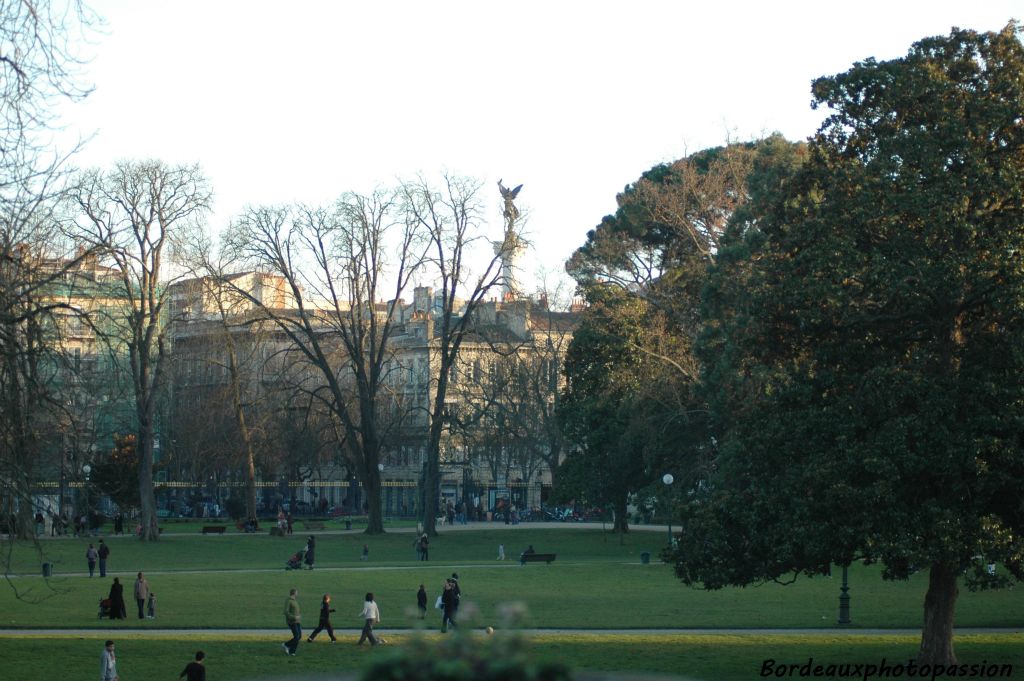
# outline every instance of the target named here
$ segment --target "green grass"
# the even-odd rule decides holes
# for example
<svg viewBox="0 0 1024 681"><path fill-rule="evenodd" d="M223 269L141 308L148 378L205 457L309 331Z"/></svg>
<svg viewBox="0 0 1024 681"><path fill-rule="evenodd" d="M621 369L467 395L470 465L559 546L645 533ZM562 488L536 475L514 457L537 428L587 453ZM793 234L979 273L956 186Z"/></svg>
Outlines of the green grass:
<svg viewBox="0 0 1024 681"><path fill-rule="evenodd" d="M917 639L911 636L714 636L710 635L604 636L553 635L531 640L531 657L538 661L559 661L578 669L609 672L650 672L683 676L704 681L747 681L758 678L764 660L771 658L781 663L803 664L810 658L823 664L879 664L884 658L889 665L907 662L916 653ZM352 636L336 645L303 643L296 658L285 657L279 645L287 636L283 629L279 638L219 637L206 636L153 639L133 638L130 634L115 636L122 679L175 679L197 648L206 651L209 678L219 681L249 680L352 677L378 656L392 654L394 649L356 647ZM95 678L104 636L81 636L55 642L49 638L25 637L0 639L0 672L7 681L90 681ZM1013 664L1015 680L1024 678L1024 635L965 635L956 642L961 664ZM401 647L405 636L389 636L389 642Z"/></svg>
<svg viewBox="0 0 1024 681"><path fill-rule="evenodd" d="M363 593L373 590L382 609L382 631L399 645L417 623L411 608L418 584L425 583L432 601L445 577L458 570L467 613L477 610L479 624L497 623L500 603L525 602L529 615L525 625L540 628L624 629L661 628L814 628L835 626L840 578L801 579L789 586L774 584L709 592L681 586L665 564L641 565L640 551L658 552L661 533L634 532L621 545L617 537L560 524L534 529L509 530L498 524L443 534L431 543L431 563L415 562L411 532L372 537L361 534L318 534L317 570L284 571L284 560L305 543L305 533L283 538L231 532L223 536L200 536L199 525L181 534L169 530L159 542L146 544L129 537L105 537L112 548L110 572L123 578L132 615L131 584L138 569L147 572L158 602L157 620L100 621L96 617L97 601L108 592L111 579L87 578L84 555L88 540L71 538L41 541L42 556L32 542L2 544L15 576L0 594L0 628L82 628L82 634L63 638L0 638L0 681L94 678L103 638L118 639L123 679L174 678L198 646L210 653L211 679L274 679L290 674L354 672L388 649L369 651L349 645L304 645L301 657L289 660L278 649L285 637L281 611L288 588L299 587L307 632L314 623L321 593L331 592L337 610L333 624L342 629L357 629ZM534 640L533 654L537 660L556 660L590 670L672 673L702 680L756 679L765 658L800 664L809 658L855 663L913 658L918 644L917 636L807 635L668 635L627 637L606 632L596 637L554 633ZM919 628L928 575L920 574L905 582L884 582L877 567L854 566L850 571L854 627ZM957 627L1019 627L1024 625L1024 588L980 593L961 590L956 619ZM1024 635L958 636L957 651L966 664L986 660L1023 667ZM141 638L145 629L280 628L280 638L183 633L154 641ZM559 553L556 563L519 566L514 560L495 562L497 544L504 543L510 559L529 543L539 551ZM42 559L54 563L55 577L44 581L38 574ZM440 616L431 608L426 623L435 630ZM359 561L363 543L370 545L370 563Z"/></svg>
<svg viewBox="0 0 1024 681"><path fill-rule="evenodd" d="M291 537L272 537L265 533L246 535L230 527L224 535L200 535L201 524L188 523L166 529L161 541L145 544L130 536L104 536L112 551L110 566L122 570L215 570L249 568L279 568L288 556L303 546L308 533L298 527ZM506 545L506 555L511 558L531 543L542 553L549 549L559 554L559 560L582 561L603 560L638 561L640 551L658 552L663 544L663 535L641 531L626 538L626 545L620 546L617 539L592 530L573 531L573 525L555 524L534 530L505 530L503 525L495 524L480 530L444 532L431 542L430 555L432 561L467 562L494 561L499 543ZM407 531L369 537L357 532L346 534L322 534L314 531L317 536L317 564L324 566L358 565L363 543L367 544L374 564L415 563L414 535ZM84 555L89 542L96 543L97 539L71 538L42 540L43 558L53 563L58 574L79 573L86 569ZM11 569L18 573L35 574L39 572L40 556L31 541L15 544ZM339 529L340 523L332 520L327 526L334 530Z"/></svg>
<svg viewBox="0 0 1024 681"><path fill-rule="evenodd" d="M448 532L431 543L431 563L414 562L411 533L395 533L377 537L361 535L319 535L316 571L284 571L285 558L304 544L304 534L285 538L233 534L223 536L175 535L147 545L130 538L107 538L112 547L110 570L123 579L128 597L136 570L146 571L158 602L158 619L152 622L132 620L119 626L168 627L277 627L285 594L292 585L300 588L300 602L308 618L314 615L321 593L331 592L339 609L337 624L353 626L365 591L375 591L390 627L411 625L405 613L420 582L434 598L444 578L458 570L467 600L475 603L485 618L492 618L499 603L518 600L528 604L532 626L565 628L726 627L763 628L805 628L833 626L837 613L839 578L801 579L789 587L773 584L708 592L679 585L665 564L640 565L640 550L657 551L660 535L634 532L623 545L597 531L572 531L559 524L551 529ZM16 598L13 590L0 590L0 627L107 627L95 618L98 599L108 593L110 580L84 577L86 540L67 539L43 542L45 558L55 563L55 577L47 582L35 576L12 580L23 598ZM927 576L920 573L907 582L884 582L877 568L856 566L850 572L854 627L919 627ZM1024 622L1024 588L978 593L962 591L957 610L957 626L1021 626ZM559 559L551 565L494 561L497 543L504 542L509 556L530 542L540 551L556 550ZM28 543L16 545L11 561L16 571L38 576L39 557ZM370 563L359 561L362 543L370 545Z"/></svg>

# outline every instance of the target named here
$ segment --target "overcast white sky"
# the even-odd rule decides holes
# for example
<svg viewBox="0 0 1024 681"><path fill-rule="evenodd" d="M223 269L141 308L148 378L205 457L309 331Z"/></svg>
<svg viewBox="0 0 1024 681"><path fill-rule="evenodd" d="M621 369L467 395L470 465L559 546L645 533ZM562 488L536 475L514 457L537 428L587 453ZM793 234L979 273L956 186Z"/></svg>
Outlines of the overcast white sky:
<svg viewBox="0 0 1024 681"><path fill-rule="evenodd" d="M901 57L918 38L948 33L952 26L998 31L1012 18L1024 19L1024 0L803 2L567 1L420 1L91 0L90 4L107 22L105 33L96 39L86 77L96 87L93 96L68 111L65 121L72 133L96 133L77 163L105 167L122 158L201 163L216 192L211 228L219 230L247 204L330 201L344 191L367 191L419 172L467 174L484 180L494 238L502 232L497 180L525 185L516 204L530 211L529 236L535 248L522 262L524 284L541 268L556 272L602 217L615 210L615 195L649 167L722 142L778 131L795 140L812 135L823 114L810 111L810 82L814 77L845 71L856 59Z"/></svg>

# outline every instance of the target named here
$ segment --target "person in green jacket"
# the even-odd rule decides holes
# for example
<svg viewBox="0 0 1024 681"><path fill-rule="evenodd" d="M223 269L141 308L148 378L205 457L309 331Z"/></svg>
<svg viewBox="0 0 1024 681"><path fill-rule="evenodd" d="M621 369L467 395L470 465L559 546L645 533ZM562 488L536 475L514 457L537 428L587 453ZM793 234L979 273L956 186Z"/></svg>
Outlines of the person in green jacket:
<svg viewBox="0 0 1024 681"><path fill-rule="evenodd" d="M298 589L292 588L286 601L284 608L284 615L288 626L292 634L292 638L287 642L281 645L289 656L295 656L302 636L300 608L297 599Z"/></svg>

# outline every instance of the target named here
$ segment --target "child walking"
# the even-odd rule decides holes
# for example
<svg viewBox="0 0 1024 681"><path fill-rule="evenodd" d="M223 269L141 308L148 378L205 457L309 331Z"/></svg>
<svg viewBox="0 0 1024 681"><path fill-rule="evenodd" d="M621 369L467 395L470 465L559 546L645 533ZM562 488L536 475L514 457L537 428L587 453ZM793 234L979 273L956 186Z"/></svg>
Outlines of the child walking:
<svg viewBox="0 0 1024 681"><path fill-rule="evenodd" d="M312 642L321 631L326 629L333 644L336 640L330 620L330 614L336 611L330 607L331 598L329 594L323 595L319 618L318 625L308 637L308 642Z"/></svg>
<svg viewBox="0 0 1024 681"><path fill-rule="evenodd" d="M417 594L417 604L420 614L420 620L425 619L425 614L426 614L428 598L423 584L420 584Z"/></svg>

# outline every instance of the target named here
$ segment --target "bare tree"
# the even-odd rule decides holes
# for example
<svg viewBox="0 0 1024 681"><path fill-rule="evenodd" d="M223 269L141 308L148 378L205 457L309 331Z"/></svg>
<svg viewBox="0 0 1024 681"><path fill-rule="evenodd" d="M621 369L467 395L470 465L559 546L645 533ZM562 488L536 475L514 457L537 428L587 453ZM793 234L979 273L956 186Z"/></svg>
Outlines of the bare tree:
<svg viewBox="0 0 1024 681"><path fill-rule="evenodd" d="M119 279L117 294L124 306L119 318L112 320L116 330L116 340L125 346L132 381L140 462L139 476L142 541L156 541L158 537L153 479L154 442L157 435L157 406L167 366L168 348L165 336L169 278L167 264L175 240L200 222L210 205L211 191L198 166L169 166L159 161L119 162L109 174L94 169L84 174L76 198L80 213L78 236L100 250L117 270Z"/></svg>
<svg viewBox="0 0 1024 681"><path fill-rule="evenodd" d="M503 241L495 243L492 257L484 259L475 276L471 267L479 245L492 245L485 241L480 182L471 179L445 175L439 187L432 186L424 177L404 185L407 212L428 238L427 271L439 284L440 309L434 329L433 352L437 362L436 371L430 372L434 381L427 442L427 457L424 473L424 498L422 522L425 532L435 536L440 494L440 449L447 418L445 407L451 372L456 363L464 339L472 330L476 311L492 292L499 289L506 278L501 266L502 260L511 260L512 251L520 246L519 230L521 219L518 213L510 218L510 226Z"/></svg>
<svg viewBox="0 0 1024 681"><path fill-rule="evenodd" d="M194 278L177 284L185 314L179 315L183 329L202 325L206 328L199 333L185 333L181 337L198 337L201 344L201 361L210 363L226 374L219 387L223 388L222 395L230 405L237 433L246 488L245 501L247 518L256 517L256 457L258 427L254 429L255 403L262 397L257 378L260 371L260 355L268 339L263 331L267 316L236 290L240 284L251 294L263 286L265 277L259 273L240 273L235 271L239 264L223 254L214 254L212 242L204 235L198 234L186 246L183 258ZM266 305L274 306L275 301L261 298Z"/></svg>
<svg viewBox="0 0 1024 681"><path fill-rule="evenodd" d="M384 533L381 506L381 452L386 438L387 410L383 408L386 366L391 355L390 342L396 325L397 305L385 301L399 301L420 262L414 222L403 219L393 191L379 190L369 195L345 194L331 209L302 207L250 209L234 223L229 238L235 249L258 269L281 276L292 302L290 310L274 310L247 294L288 339L294 352L313 370L318 380L309 388L309 396L322 404L335 421L338 446L344 451L346 462L366 487L369 534Z"/></svg>
<svg viewBox="0 0 1024 681"><path fill-rule="evenodd" d="M51 331L56 313L76 314L65 301L54 300L48 293L88 253L68 257L55 211L67 186L66 157L56 151L51 141L56 101L84 97L89 89L81 87L74 70L79 61L68 47L71 33L88 30L93 19L78 2L55 4L42 0L12 0L0 2L0 503L4 523L14 523L12 536L27 536L31 502L32 467L39 458L43 432L70 415L56 395L51 367L60 361L59 344Z"/></svg>

